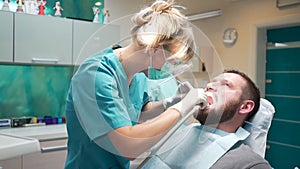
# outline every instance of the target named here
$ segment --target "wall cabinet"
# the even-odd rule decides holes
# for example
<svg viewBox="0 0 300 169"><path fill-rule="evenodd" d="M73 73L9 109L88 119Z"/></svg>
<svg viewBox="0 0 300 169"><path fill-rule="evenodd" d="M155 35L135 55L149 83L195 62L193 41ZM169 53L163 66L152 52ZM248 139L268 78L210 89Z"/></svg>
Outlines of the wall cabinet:
<svg viewBox="0 0 300 169"><path fill-rule="evenodd" d="M48 16L32 15L20 13L15 13L15 27L14 46L15 62L22 63L44 63L49 64L53 63L58 64L72 64L72 20L68 19Z"/></svg>
<svg viewBox="0 0 300 169"><path fill-rule="evenodd" d="M1 26L0 37L0 62L34 64L43 64L78 65L87 57L94 53L111 45L119 42L120 36L120 30L119 26L113 25L102 25L102 24L57 17L47 16L33 15L22 13L17 13L2 11L0 11L0 20Z"/></svg>
<svg viewBox="0 0 300 169"><path fill-rule="evenodd" d="M12 62L13 60L13 20L13 13L5 11L1 11L0 9L0 22L1 26L0 37L0 62Z"/></svg>
<svg viewBox="0 0 300 169"><path fill-rule="evenodd" d="M120 35L119 33L120 31L118 26L112 25L103 25L95 23L76 20L74 20L73 24L73 30L74 34L73 39L73 63L76 65L80 65L84 59L101 50L106 48L111 45L114 44L118 43L120 39Z"/></svg>

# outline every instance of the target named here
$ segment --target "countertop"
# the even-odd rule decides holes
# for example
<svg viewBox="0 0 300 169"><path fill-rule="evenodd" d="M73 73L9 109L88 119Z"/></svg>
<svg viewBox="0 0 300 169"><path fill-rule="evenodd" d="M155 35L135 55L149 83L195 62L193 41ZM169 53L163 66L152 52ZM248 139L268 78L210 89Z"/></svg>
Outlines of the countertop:
<svg viewBox="0 0 300 169"><path fill-rule="evenodd" d="M4 129L0 129L0 134L12 135L16 136L25 137L35 138L39 140L39 141L43 140L50 139L67 138L67 134L66 125L64 124L54 124L52 125L38 126L24 127L10 128Z"/></svg>
<svg viewBox="0 0 300 169"><path fill-rule="evenodd" d="M38 140L36 139L31 138L14 136L10 135L0 134L0 160L3 160L18 156L30 153L32 153L40 151L40 145Z"/></svg>
<svg viewBox="0 0 300 169"><path fill-rule="evenodd" d="M60 139L67 139L67 134L66 125L64 124L60 124L58 125L33 126L31 127L22 127L14 128L0 129L0 160L3 160L26 154L37 152L41 151L40 144L40 142L44 141Z"/></svg>
<svg viewBox="0 0 300 169"><path fill-rule="evenodd" d="M59 139L68 138L67 134L66 125L64 124L59 124L57 125L36 126L30 127L22 127L14 128L0 129L0 144L6 146L4 146L5 150L9 150L9 156L5 155L4 157L1 157L2 153L0 149L0 161L6 158L30 153L35 152L41 150L36 150L37 146L40 148L39 145L40 146L39 142L43 141ZM10 148L13 146L9 146L7 142L2 144L1 140L1 136L10 136L8 135L15 136L14 141L21 146L16 147L13 149ZM140 164L141 160L138 159L131 162L130 169L132 169L136 168ZM23 151L25 147L25 146L29 146L25 144L27 143L28 144L29 140L36 144L34 146L32 143L30 147L31 152L25 151ZM32 147L36 148L35 149L34 151ZM17 155L15 151L19 153ZM20 152L21 149L23 152ZM37 141L38 145L36 145ZM21 145L19 144L22 143ZM1 150L1 145L0 148Z"/></svg>

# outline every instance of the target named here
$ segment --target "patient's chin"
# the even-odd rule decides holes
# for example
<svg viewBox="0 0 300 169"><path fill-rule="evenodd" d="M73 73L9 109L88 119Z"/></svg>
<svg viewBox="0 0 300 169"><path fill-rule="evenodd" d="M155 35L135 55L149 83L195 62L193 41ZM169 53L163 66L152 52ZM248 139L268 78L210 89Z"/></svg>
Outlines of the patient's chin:
<svg viewBox="0 0 300 169"><path fill-rule="evenodd" d="M202 111L204 110L199 110L199 111L194 113L193 115L196 120L197 120L202 124L204 124L205 120L206 122L207 114Z"/></svg>
<svg viewBox="0 0 300 169"><path fill-rule="evenodd" d="M202 125L208 125L214 127L212 126L217 126L221 121L220 122L221 118L221 117L213 112L209 112L206 108L206 111L200 110L199 109L198 113L194 114L194 118L198 120Z"/></svg>

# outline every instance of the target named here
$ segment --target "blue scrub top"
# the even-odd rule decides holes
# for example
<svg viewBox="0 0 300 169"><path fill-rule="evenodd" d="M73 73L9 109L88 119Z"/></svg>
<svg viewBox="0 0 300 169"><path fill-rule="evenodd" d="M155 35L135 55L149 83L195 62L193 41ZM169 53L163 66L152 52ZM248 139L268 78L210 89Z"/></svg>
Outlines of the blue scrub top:
<svg viewBox="0 0 300 169"><path fill-rule="evenodd" d="M68 152L65 169L90 169L99 168L103 169L110 168L129 168L130 161L125 158L118 155L117 150L113 151L113 147L106 134L117 128L125 126L132 126L136 124L139 118L140 113L144 105L149 101L149 97L147 93L147 79L145 75L141 73L135 75L129 88L128 79L122 66L118 58L113 52L113 48L108 48L90 57L83 62L73 77L71 83L66 102L66 113L68 137ZM104 144L110 145L108 151L107 147L102 147L94 142L98 137L104 138Z"/></svg>

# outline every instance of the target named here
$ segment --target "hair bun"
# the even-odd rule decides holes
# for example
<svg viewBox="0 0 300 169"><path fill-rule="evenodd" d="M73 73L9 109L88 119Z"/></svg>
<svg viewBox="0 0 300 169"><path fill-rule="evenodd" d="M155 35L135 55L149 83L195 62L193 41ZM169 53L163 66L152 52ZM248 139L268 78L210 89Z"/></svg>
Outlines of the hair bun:
<svg viewBox="0 0 300 169"><path fill-rule="evenodd" d="M151 8L152 8L154 12L161 13L168 13L172 11L173 5L173 1L169 2L168 2L161 0L157 0L156 2L152 4Z"/></svg>
<svg viewBox="0 0 300 169"><path fill-rule="evenodd" d="M187 18L184 14L181 13L179 9L185 9L184 7L174 4L174 0L156 0L153 4L143 9L131 18L135 25L132 29L131 32L133 40L138 46L145 47L146 51L150 49L158 46L175 44L179 46L177 51L173 55L172 57L180 59L184 61L189 61L193 57L194 53L194 39L191 27Z"/></svg>

